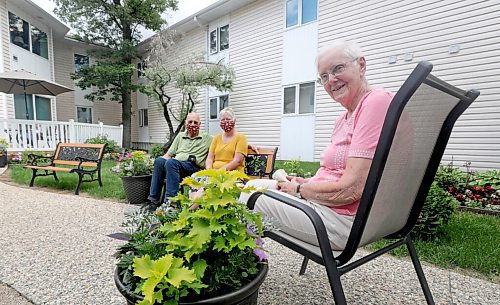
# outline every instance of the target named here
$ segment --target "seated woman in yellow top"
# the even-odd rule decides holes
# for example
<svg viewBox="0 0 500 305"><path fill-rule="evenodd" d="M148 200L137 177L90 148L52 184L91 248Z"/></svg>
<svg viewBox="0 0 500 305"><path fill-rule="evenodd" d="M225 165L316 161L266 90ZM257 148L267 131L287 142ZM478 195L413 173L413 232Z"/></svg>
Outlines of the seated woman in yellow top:
<svg viewBox="0 0 500 305"><path fill-rule="evenodd" d="M230 108L224 108L220 113L220 126L223 131L222 133L217 135L213 138L205 164L207 169L224 169L229 171L234 170L244 171L245 161L245 156L247 155L248 143L246 136L242 133L238 132L235 127L236 117L234 111Z"/></svg>

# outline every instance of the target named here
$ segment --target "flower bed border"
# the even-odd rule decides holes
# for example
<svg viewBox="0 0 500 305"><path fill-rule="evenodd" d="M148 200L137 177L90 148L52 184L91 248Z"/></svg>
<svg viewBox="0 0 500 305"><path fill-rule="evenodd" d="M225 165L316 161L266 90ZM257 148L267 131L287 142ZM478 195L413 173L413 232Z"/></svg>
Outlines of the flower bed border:
<svg viewBox="0 0 500 305"><path fill-rule="evenodd" d="M458 206L459 210L463 211L467 211L479 214L491 215L495 216L500 217L500 211L486 209L476 208L464 206Z"/></svg>

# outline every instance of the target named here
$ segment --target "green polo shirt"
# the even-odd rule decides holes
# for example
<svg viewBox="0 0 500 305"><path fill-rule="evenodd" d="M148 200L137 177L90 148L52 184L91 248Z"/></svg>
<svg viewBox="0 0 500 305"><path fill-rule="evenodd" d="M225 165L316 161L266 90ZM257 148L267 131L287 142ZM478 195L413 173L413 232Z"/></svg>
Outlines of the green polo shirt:
<svg viewBox="0 0 500 305"><path fill-rule="evenodd" d="M212 140L212 136L206 132L200 132L197 137L191 138L188 136L187 131L185 131L178 134L167 153L172 156L176 159L180 161L186 161L191 154L196 156L197 165L201 167L205 167L205 161L207 157L210 145Z"/></svg>

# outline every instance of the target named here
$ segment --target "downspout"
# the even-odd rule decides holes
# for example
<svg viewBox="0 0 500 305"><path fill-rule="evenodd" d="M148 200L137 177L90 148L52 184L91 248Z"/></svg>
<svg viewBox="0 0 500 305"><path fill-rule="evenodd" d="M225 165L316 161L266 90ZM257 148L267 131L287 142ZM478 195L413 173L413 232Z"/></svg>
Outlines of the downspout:
<svg viewBox="0 0 500 305"><path fill-rule="evenodd" d="M205 44L206 56L205 60L208 61L209 59L209 52L208 37L209 29L208 25L204 26L199 22L197 17L196 14L193 18L193 20L200 28L205 29ZM209 114L210 116L209 109L209 102L208 104L209 96L209 89L207 86L205 89L205 104L204 102L205 108L205 113L206 113L204 121L204 125L207 131L209 131Z"/></svg>

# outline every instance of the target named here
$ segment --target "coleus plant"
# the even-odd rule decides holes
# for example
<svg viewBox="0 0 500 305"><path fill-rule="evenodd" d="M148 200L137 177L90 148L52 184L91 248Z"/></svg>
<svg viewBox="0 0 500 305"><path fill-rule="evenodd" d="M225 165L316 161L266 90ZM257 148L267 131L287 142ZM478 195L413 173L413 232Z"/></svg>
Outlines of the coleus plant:
<svg viewBox="0 0 500 305"><path fill-rule="evenodd" d="M135 227L127 244L121 247L117 254L124 284L133 292L142 294L144 299L137 304L143 305L158 304L176 305L180 301L191 301L220 295L234 291L251 281L259 271L259 264L265 263L266 257L262 242L263 224L261 215L249 210L244 203L238 201L241 192L251 192L252 188L243 188L241 181L247 179L246 174L236 171L210 170L198 171L197 176L205 179L185 178L181 184L192 189L205 189L199 198L192 198L186 193L169 199L177 204L177 208L173 209L165 207L160 208L153 214L140 215L130 222Z"/></svg>

